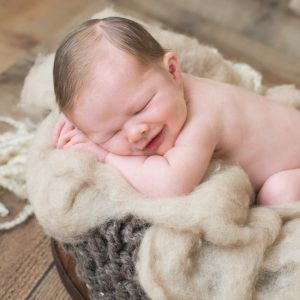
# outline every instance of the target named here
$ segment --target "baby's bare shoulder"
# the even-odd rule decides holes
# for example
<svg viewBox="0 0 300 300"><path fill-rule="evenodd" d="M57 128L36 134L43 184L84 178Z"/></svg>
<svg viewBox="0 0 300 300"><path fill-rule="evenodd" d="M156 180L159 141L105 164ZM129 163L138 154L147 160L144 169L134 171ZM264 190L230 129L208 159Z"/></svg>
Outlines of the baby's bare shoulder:
<svg viewBox="0 0 300 300"><path fill-rule="evenodd" d="M219 139L221 139L222 129L225 125L225 116L231 114L232 110L235 109L232 99L232 93L230 90L230 86L208 79L194 77L190 77L188 81L187 87L186 87L188 99L187 100L188 116L184 127L178 139L178 142L183 143L188 143L191 145L197 145L204 146L206 143L211 144L219 143Z"/></svg>
<svg viewBox="0 0 300 300"><path fill-rule="evenodd" d="M182 130L177 139L176 144L182 146L201 147L201 148L205 145L215 144L218 138L219 129L217 128L219 127L218 123L217 118L212 119L206 116L201 117L197 114L191 114L187 120Z"/></svg>

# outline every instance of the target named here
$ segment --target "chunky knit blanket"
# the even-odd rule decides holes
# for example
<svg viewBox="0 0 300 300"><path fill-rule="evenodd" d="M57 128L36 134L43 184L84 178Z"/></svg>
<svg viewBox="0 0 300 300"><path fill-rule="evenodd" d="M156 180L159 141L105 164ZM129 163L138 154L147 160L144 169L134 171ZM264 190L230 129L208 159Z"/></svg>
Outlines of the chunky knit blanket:
<svg viewBox="0 0 300 300"><path fill-rule="evenodd" d="M59 114L55 105L51 70L53 62L53 54L39 60L27 76L22 95L23 104L41 113L51 111L40 125L30 152L27 174L27 192L37 217L45 232L61 242L76 259L78 273L88 286L94 299L238 299L300 299L300 201L282 207L256 207L253 203L253 191L247 176L240 167L226 165L221 161L212 161L204 180L191 194L179 197L151 199L138 193L111 167L98 162L95 157L80 151L55 149L51 137L54 124ZM260 74L248 66L227 61L214 49L199 44L197 40L159 28L153 25L145 24L147 28L165 47L176 51L184 71L200 76L212 78L239 85L265 95L274 101L284 101L299 108L300 92L293 86L280 86L269 88L262 85ZM96 15L100 17L118 14L110 9Z"/></svg>

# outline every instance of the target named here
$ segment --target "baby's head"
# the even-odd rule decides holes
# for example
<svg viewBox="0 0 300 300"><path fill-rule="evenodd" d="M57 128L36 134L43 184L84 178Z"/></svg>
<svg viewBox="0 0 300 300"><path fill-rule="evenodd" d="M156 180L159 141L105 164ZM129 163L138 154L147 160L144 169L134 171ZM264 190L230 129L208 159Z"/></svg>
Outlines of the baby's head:
<svg viewBox="0 0 300 300"><path fill-rule="evenodd" d="M131 20L118 17L109 17L102 19L92 19L83 23L67 35L56 52L53 74L56 99L61 111L65 112L69 112L75 103L77 94L82 86L88 83L89 79L89 74L96 62L94 56L97 49L97 44L100 44L101 40L105 39L115 47L131 54L144 65L149 65L163 58L165 51L157 41L139 24ZM101 57L97 57L99 61L106 58Z"/></svg>
<svg viewBox="0 0 300 300"><path fill-rule="evenodd" d="M132 20L116 17L111 17L102 19L93 19L84 23L70 33L62 42L56 53L53 73L56 98L59 108L92 140L110 152L126 155L149 155L153 153L162 154L172 147L186 119L186 104L184 99L181 72L174 53L165 51L157 41L140 25Z"/></svg>

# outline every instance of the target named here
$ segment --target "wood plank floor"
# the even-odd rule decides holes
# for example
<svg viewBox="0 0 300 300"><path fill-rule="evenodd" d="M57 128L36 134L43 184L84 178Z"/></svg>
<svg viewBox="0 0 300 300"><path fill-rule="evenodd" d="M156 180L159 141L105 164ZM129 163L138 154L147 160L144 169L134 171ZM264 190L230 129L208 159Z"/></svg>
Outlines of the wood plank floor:
<svg viewBox="0 0 300 300"><path fill-rule="evenodd" d="M68 0L64 1L54 0L0 0L0 114L20 118L24 115L16 108L20 91L25 77L38 52L48 53L54 50L62 36L72 27L103 8L112 4L118 9L128 14L147 20L153 20L161 22L163 26L198 38L201 42L217 47L226 58L249 63L264 74L266 83L292 83L300 87L300 17L289 9L287 0L209 0L154 0L150 1L122 0ZM24 224L10 231L0 233L0 299L70 299L59 279L51 256L49 240L42 231L35 218L31 218ZM14 213L3 221L11 218L21 209L23 204L14 200L14 196L0 189L0 197Z"/></svg>

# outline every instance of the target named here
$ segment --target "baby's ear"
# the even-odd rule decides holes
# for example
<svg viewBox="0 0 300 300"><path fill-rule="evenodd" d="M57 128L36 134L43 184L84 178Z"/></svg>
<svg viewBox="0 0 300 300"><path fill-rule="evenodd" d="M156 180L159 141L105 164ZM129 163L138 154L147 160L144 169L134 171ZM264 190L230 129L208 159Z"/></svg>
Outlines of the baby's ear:
<svg viewBox="0 0 300 300"><path fill-rule="evenodd" d="M181 71L179 63L178 63L176 54L173 52L168 52L164 55L163 62L164 66L171 76L179 83L181 83L182 78L181 77Z"/></svg>

